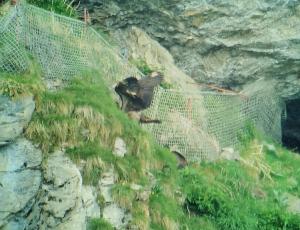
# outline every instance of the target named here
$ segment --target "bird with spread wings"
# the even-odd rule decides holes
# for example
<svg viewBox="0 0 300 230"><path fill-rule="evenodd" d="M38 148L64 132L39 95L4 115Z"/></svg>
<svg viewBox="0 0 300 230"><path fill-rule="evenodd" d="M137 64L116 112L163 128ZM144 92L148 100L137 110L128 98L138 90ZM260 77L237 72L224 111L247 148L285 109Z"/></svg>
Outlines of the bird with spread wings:
<svg viewBox="0 0 300 230"><path fill-rule="evenodd" d="M139 121L143 123L160 123L160 120L152 120L148 118L139 112L149 107L153 99L154 89L157 86L163 81L163 77L160 73L156 72L152 72L150 75L140 79L133 77L129 77L118 83L115 90L120 97L122 102L121 109L131 115L132 117L133 113L135 117L139 116Z"/></svg>

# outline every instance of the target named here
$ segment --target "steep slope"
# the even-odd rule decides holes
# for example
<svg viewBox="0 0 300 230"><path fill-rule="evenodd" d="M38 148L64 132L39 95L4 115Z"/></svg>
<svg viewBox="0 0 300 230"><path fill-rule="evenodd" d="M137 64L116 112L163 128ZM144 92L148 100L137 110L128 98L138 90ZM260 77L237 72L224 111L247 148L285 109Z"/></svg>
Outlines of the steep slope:
<svg viewBox="0 0 300 230"><path fill-rule="evenodd" d="M30 74L20 76L1 74L1 92L12 97L21 97L25 94L33 94L36 102L36 110L32 119L25 132L25 136L43 150L44 164L57 156L57 150L63 150L79 167L83 183L94 187L101 212L102 219L91 221L90 229L100 229L107 224L102 218L110 222L119 229L125 226L132 229L266 229L297 229L300 222L300 216L286 212L286 208L295 214L299 212L298 204L300 195L299 186L300 180L298 171L299 157L260 137L249 128L248 139L243 140L245 144L236 161L221 160L215 163L192 164L183 170L177 170L175 157L169 152L157 146L150 136L118 109L109 92L104 86L99 73L87 71L64 89L50 92L44 89L43 84L39 79ZM67 160L62 160L67 164L58 164L54 167L50 165L43 169L44 178L57 175L55 171L68 169ZM116 155L115 143L117 138L122 138L127 152L124 157ZM38 220L33 218L32 226L36 226ZM33 208L28 212L34 214L37 210ZM49 220L43 213L41 219ZM120 217L127 221L120 223ZM37 196L35 200L44 199Z"/></svg>
<svg viewBox="0 0 300 230"><path fill-rule="evenodd" d="M84 69L75 77L56 90L50 90L45 87L44 77L35 61L28 59L31 63L26 71L14 75L3 70L0 74L0 94L15 100L29 96L33 96L35 103L35 110L28 126L24 126L24 132L21 136L34 143L32 152L36 157L33 163L22 157L22 152L30 161L31 155L22 150L17 156L20 161L8 157L7 147L0 147L0 161L19 162L18 165L10 164L1 165L0 180L0 190L1 200L11 205L8 216L6 207L0 206L0 228L9 229L16 226L31 229L112 229L198 229L298 229L300 225L299 208L300 198L299 156L282 148L257 132L250 126L247 130L247 134L242 140L243 146L238 153L229 148L223 151L222 158L215 162L206 162L191 164L181 170L177 169L177 161L170 151L158 146L150 135L135 122L128 119L127 115L120 111L114 100L115 96L106 86L103 73L90 68ZM11 174L11 170L6 170L6 165L12 165L17 172L36 170L37 178L33 191L26 188L18 189L16 179L9 183L6 176ZM25 190L30 196L25 197L17 193L21 201L18 210L11 208L16 200L10 190L20 191ZM120 65L115 59L109 59L109 66ZM28 175L23 181L28 182ZM19 143L14 140L10 144Z"/></svg>

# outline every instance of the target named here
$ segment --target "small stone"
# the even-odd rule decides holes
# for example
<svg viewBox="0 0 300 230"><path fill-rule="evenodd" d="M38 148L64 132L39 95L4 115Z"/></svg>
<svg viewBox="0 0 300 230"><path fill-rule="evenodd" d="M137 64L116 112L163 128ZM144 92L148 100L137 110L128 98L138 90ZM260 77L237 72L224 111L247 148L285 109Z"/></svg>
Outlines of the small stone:
<svg viewBox="0 0 300 230"><path fill-rule="evenodd" d="M228 160L232 161L236 160L240 160L240 156L238 152L234 151L234 149L230 147L225 147L227 148L223 148L220 155L220 159L224 160Z"/></svg>
<svg viewBox="0 0 300 230"><path fill-rule="evenodd" d="M142 202L148 201L151 194L151 191L150 190L147 190L143 191L137 194L137 198L135 198L139 201L144 201Z"/></svg>
<svg viewBox="0 0 300 230"><path fill-rule="evenodd" d="M276 148L273 144L269 144L265 142L264 145L268 151L275 152L276 154Z"/></svg>
<svg viewBox="0 0 300 230"><path fill-rule="evenodd" d="M114 171L112 167L110 170L106 172L101 175L101 180L100 178L99 184L102 186L111 185L115 184L116 177Z"/></svg>
<svg viewBox="0 0 300 230"><path fill-rule="evenodd" d="M296 214L300 214L300 198L289 193L284 193L282 197L282 199L284 203L287 207L287 210L292 213Z"/></svg>
<svg viewBox="0 0 300 230"><path fill-rule="evenodd" d="M113 154L116 156L120 157L124 157L127 151L126 146L126 144L123 139L122 139L118 137L117 137L115 141L114 149Z"/></svg>
<svg viewBox="0 0 300 230"><path fill-rule="evenodd" d="M251 191L253 197L263 199L267 197L266 191L265 193L261 188L256 187L256 188L253 189L252 192Z"/></svg>
<svg viewBox="0 0 300 230"><path fill-rule="evenodd" d="M111 193L112 188L115 183L116 179L116 176L113 168L110 168L109 170L105 172L101 175L101 180L100 178L99 185L100 193L104 199L105 203L109 203L113 202L112 196Z"/></svg>
<svg viewBox="0 0 300 230"><path fill-rule="evenodd" d="M136 184L132 183L130 186L131 189L135 191L141 190L143 186Z"/></svg>
<svg viewBox="0 0 300 230"><path fill-rule="evenodd" d="M113 202L113 199L111 194L112 186L101 186L100 189L100 193L104 199L105 203L109 203Z"/></svg>
<svg viewBox="0 0 300 230"><path fill-rule="evenodd" d="M94 196L93 187L89 186L83 186L82 190L82 194L83 208L85 209L86 213L86 217L91 218L96 218L100 217L100 208L96 201L96 197Z"/></svg>
<svg viewBox="0 0 300 230"><path fill-rule="evenodd" d="M111 204L107 206L106 206L103 211L103 218L113 225L116 229L122 229L128 224L129 218L126 214L124 209L120 208L117 204Z"/></svg>

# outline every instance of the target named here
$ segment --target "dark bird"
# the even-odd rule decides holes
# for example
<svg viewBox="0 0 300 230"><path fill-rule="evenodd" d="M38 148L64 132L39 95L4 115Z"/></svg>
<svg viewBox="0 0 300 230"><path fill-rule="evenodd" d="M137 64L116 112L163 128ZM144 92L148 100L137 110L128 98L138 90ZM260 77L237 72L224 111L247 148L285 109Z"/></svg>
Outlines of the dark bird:
<svg viewBox="0 0 300 230"><path fill-rule="evenodd" d="M161 123L161 121L156 119L155 120L147 117L140 112L149 107L153 99L154 89L157 86L162 82L163 78L161 74L157 72L150 73L150 75L138 80L137 78L133 77L129 77L118 83L115 90L120 97L121 101L121 109L128 113L129 118L137 120L141 123Z"/></svg>
<svg viewBox="0 0 300 230"><path fill-rule="evenodd" d="M115 89L116 93L120 96L122 102L121 109L126 112L133 111L140 111L148 108L151 104L153 98L154 88L162 82L163 78L160 73L156 72L150 73L150 75L138 80L137 78L133 77L129 77L118 83Z"/></svg>

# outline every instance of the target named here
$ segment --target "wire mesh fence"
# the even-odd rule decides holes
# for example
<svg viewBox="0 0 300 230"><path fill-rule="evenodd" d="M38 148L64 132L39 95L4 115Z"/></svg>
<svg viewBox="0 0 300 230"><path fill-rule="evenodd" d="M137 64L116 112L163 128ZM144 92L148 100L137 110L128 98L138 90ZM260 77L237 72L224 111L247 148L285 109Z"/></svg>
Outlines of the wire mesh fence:
<svg viewBox="0 0 300 230"><path fill-rule="evenodd" d="M190 161L197 161L205 159L215 159L224 147L236 147L239 143L239 136L243 134L247 123L250 122L276 140L281 141L281 118L282 106L279 98L271 87L263 89L255 90L245 96L212 92L197 91L197 87L186 88L174 87L178 90L156 88L154 99L150 107L145 112L149 117L162 120L162 124L148 124L143 126L153 134L158 143L182 154ZM115 83L128 76L141 76L140 72L117 54L110 44L97 32L80 21L55 14L21 2L0 19L0 71L21 72L28 68L28 54L32 55L40 63L45 79L49 80L58 79L67 81L81 72L88 68L96 69L101 72L108 87L112 88Z"/></svg>

